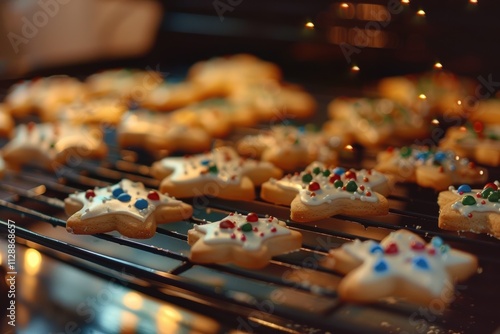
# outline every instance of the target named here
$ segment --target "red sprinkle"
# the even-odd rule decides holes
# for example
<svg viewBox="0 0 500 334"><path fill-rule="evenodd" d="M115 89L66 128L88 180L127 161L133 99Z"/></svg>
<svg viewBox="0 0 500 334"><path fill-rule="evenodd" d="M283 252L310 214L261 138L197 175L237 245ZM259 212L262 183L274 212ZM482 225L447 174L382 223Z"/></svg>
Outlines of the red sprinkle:
<svg viewBox="0 0 500 334"><path fill-rule="evenodd" d="M275 219L274 218L273 216L269 216L268 221L271 222Z"/></svg>
<svg viewBox="0 0 500 334"><path fill-rule="evenodd" d="M411 249L415 250L416 251L421 251L425 249L425 244L422 243L417 241L412 241L411 244Z"/></svg>
<svg viewBox="0 0 500 334"><path fill-rule="evenodd" d="M242 235L241 237L241 241L246 241L246 239L247 239L245 235Z"/></svg>
<svg viewBox="0 0 500 334"><path fill-rule="evenodd" d="M469 213L468 216L470 218L474 217L473 216L472 213Z"/></svg>
<svg viewBox="0 0 500 334"><path fill-rule="evenodd" d="M365 189L364 185L360 185L359 188L361 191L364 191Z"/></svg>
<svg viewBox="0 0 500 334"><path fill-rule="evenodd" d="M370 197L372 195L371 192L368 191L368 193L367 191L365 195L368 197Z"/></svg>
<svg viewBox="0 0 500 334"><path fill-rule="evenodd" d="M476 197L478 198L482 198L481 193L476 193Z"/></svg>
<svg viewBox="0 0 500 334"><path fill-rule="evenodd" d="M329 181L330 183L334 183L336 180L340 180L340 175L334 174L330 176Z"/></svg>
<svg viewBox="0 0 500 334"><path fill-rule="evenodd" d="M459 195L463 195L464 193L465 192L461 191L460 190Z"/></svg>
<svg viewBox="0 0 500 334"><path fill-rule="evenodd" d="M155 191L150 191L147 196L147 197L149 200L158 201L160 198L159 194Z"/></svg>
<svg viewBox="0 0 500 334"><path fill-rule="evenodd" d="M264 233L262 231L260 234L260 237L264 237Z"/></svg>
<svg viewBox="0 0 500 334"><path fill-rule="evenodd" d="M436 250L434 248L430 248L429 247L428 252L430 255L435 255L436 254Z"/></svg>
<svg viewBox="0 0 500 334"><path fill-rule="evenodd" d="M233 232L230 237L232 238L230 239L235 239L236 237L236 236Z"/></svg>
<svg viewBox="0 0 500 334"><path fill-rule="evenodd" d="M476 164L473 162L469 162L468 166L471 170L472 169L476 167Z"/></svg>
<svg viewBox="0 0 500 334"><path fill-rule="evenodd" d="M483 204L486 204L486 202L487 201L483 200L482 199L481 204L485 205Z"/></svg>
<svg viewBox="0 0 500 334"><path fill-rule="evenodd" d="M357 177L355 172L350 170L349 170L345 172L345 177L347 180L352 179L356 180Z"/></svg>
<svg viewBox="0 0 500 334"><path fill-rule="evenodd" d="M257 232L258 230L257 226L256 228L255 226L253 229L254 232Z"/></svg>
<svg viewBox="0 0 500 334"><path fill-rule="evenodd" d="M384 249L385 254L394 255L392 254L397 254L399 250L398 251L398 247L396 243L391 243Z"/></svg>
<svg viewBox="0 0 500 334"><path fill-rule="evenodd" d="M320 189L320 186L318 182L312 181L314 182L310 182L308 188L311 191L316 191Z"/></svg>
<svg viewBox="0 0 500 334"><path fill-rule="evenodd" d="M95 192L91 189L90 189L86 191L85 194L85 198L89 199L94 197L96 196Z"/></svg>
<svg viewBox="0 0 500 334"><path fill-rule="evenodd" d="M440 166L439 168L439 172L442 173L444 172L444 170L443 166Z"/></svg>
<svg viewBox="0 0 500 334"><path fill-rule="evenodd" d="M345 191L346 190L346 186L343 186L341 189Z"/></svg>
<svg viewBox="0 0 500 334"><path fill-rule="evenodd" d="M317 195L313 192L311 192L310 197L314 197Z"/></svg>
<svg viewBox="0 0 500 334"><path fill-rule="evenodd" d="M246 220L249 222L256 222L258 221L258 217L256 213L255 213L252 212L247 215Z"/></svg>
<svg viewBox="0 0 500 334"><path fill-rule="evenodd" d="M276 227L273 227L270 231L274 233L278 231L277 230Z"/></svg>
<svg viewBox="0 0 500 334"><path fill-rule="evenodd" d="M372 169L368 169L367 172L368 175L372 175Z"/></svg>
<svg viewBox="0 0 500 334"><path fill-rule="evenodd" d="M394 149L394 147L390 146L385 150L389 153L393 153Z"/></svg>
<svg viewBox="0 0 500 334"><path fill-rule="evenodd" d="M225 229L232 229L236 227L235 223L227 219L220 222L219 227Z"/></svg>
<svg viewBox="0 0 500 334"><path fill-rule="evenodd" d="M363 182L369 182L369 179L366 177L364 177L363 180Z"/></svg>
<svg viewBox="0 0 500 334"><path fill-rule="evenodd" d="M498 191L498 186L494 183L488 183L484 186L483 190L484 189L490 188L496 191L497 189Z"/></svg>

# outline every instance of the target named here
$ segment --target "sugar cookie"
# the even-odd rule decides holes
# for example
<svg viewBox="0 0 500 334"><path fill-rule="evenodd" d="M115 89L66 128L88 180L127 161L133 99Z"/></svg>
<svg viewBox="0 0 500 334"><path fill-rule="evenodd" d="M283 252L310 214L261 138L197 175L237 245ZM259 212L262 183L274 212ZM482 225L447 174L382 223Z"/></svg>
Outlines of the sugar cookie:
<svg viewBox="0 0 500 334"><path fill-rule="evenodd" d="M154 190L146 189L142 183L123 179L118 183L109 187L97 188L69 195L65 202L66 213L70 216L67 221L66 229L71 233L78 234L89 234L104 233L116 230L125 236L133 238L149 238L153 236L156 230L156 225L165 223L174 222L191 217L193 211L191 206Z"/></svg>
<svg viewBox="0 0 500 334"><path fill-rule="evenodd" d="M273 256L279 255L300 249L302 240L302 236L299 232L288 229L285 223L273 217L259 218L254 212L247 215L232 213L222 220L201 225L195 225L193 229L188 231L188 242L191 246L190 260L196 263L232 263L245 268L256 269L266 266Z"/></svg>

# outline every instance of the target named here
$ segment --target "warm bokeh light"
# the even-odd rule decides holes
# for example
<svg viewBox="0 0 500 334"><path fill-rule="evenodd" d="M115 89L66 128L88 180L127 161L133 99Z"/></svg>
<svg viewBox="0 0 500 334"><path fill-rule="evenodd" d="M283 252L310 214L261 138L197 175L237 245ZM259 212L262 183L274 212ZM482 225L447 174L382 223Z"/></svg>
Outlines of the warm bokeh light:
<svg viewBox="0 0 500 334"><path fill-rule="evenodd" d="M313 22L309 21L305 24L305 27L309 29L313 29L315 26Z"/></svg>
<svg viewBox="0 0 500 334"><path fill-rule="evenodd" d="M439 120L435 119L434 119L430 122L434 125L439 125L440 124Z"/></svg>
<svg viewBox="0 0 500 334"><path fill-rule="evenodd" d="M427 98L425 94L420 94L419 97L420 99L425 100Z"/></svg>
<svg viewBox="0 0 500 334"><path fill-rule="evenodd" d="M400 1L404 4L409 4L410 2L410 0L402 0Z"/></svg>
<svg viewBox="0 0 500 334"><path fill-rule="evenodd" d="M468 1L472 4L477 4L478 2L478 0L470 0Z"/></svg>
<svg viewBox="0 0 500 334"><path fill-rule="evenodd" d="M123 297L123 304L128 308L132 310L139 310L142 308L143 304L143 298L139 293L131 291L131 292L126 293Z"/></svg>
<svg viewBox="0 0 500 334"><path fill-rule="evenodd" d="M345 149L349 151L352 151L353 150L353 146L349 144L345 146Z"/></svg>
<svg viewBox="0 0 500 334"><path fill-rule="evenodd" d="M36 275L39 271L41 267L42 259L42 257L40 253L36 250L32 248L30 248L26 250L24 258L24 269L26 274L31 275Z"/></svg>
<svg viewBox="0 0 500 334"><path fill-rule="evenodd" d="M346 8L345 9L349 8L349 4L347 3L343 3L339 6L342 8Z"/></svg>
<svg viewBox="0 0 500 334"><path fill-rule="evenodd" d="M351 67L351 71L355 72L359 72L360 70L360 68L356 65L355 65Z"/></svg>
<svg viewBox="0 0 500 334"><path fill-rule="evenodd" d="M457 100L457 105L460 105L458 106L462 105L462 101L461 100Z"/></svg>
<svg viewBox="0 0 500 334"><path fill-rule="evenodd" d="M418 10L417 13L417 15L421 16L425 16L426 15L425 11L421 9L422 10Z"/></svg>
<svg viewBox="0 0 500 334"><path fill-rule="evenodd" d="M439 62L437 62L434 64L434 68L437 69L442 69L443 67L443 65Z"/></svg>

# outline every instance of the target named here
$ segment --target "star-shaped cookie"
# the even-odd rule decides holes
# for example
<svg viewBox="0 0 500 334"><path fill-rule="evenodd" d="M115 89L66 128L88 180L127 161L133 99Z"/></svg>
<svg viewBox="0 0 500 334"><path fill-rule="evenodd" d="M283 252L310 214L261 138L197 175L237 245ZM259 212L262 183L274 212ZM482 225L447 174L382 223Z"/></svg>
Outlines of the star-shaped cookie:
<svg viewBox="0 0 500 334"><path fill-rule="evenodd" d="M270 163L240 157L235 150L229 147L218 147L207 153L183 157L168 157L154 163L152 167L152 175L156 178L162 180L160 187L161 192L169 194L176 197L183 198L202 196L209 196L235 200L253 200L255 196L255 188L272 177L277 178L282 177L282 171Z"/></svg>
<svg viewBox="0 0 500 334"><path fill-rule="evenodd" d="M133 238L151 238L155 233L157 224L174 222L191 217L193 210L191 206L173 198L162 194L154 190L146 189L142 183L123 179L118 183L107 187L91 189L70 195L65 200L65 211L70 216L67 221L66 229L71 233L78 234L86 234L105 233L115 230L125 236Z"/></svg>
<svg viewBox="0 0 500 334"><path fill-rule="evenodd" d="M255 269L265 267L269 262L271 257L300 249L302 240L302 236L299 232L288 229L285 223L273 217L259 218L254 212L247 215L232 213L222 220L202 225L195 225L193 229L188 231L188 242L191 247L190 260L197 263L232 263L242 267Z"/></svg>
<svg viewBox="0 0 500 334"><path fill-rule="evenodd" d="M357 239L329 252L322 262L324 266L338 271L346 275L339 284L338 291L341 298L347 301L358 302L374 302L382 298L393 297L402 298L417 304L427 305L434 300L438 300L446 305L454 299L454 283L466 279L476 271L478 265L476 257L470 254L450 248L440 237L434 237L430 243L426 244L424 240L417 235L407 230L398 230L390 234L379 243L371 240L361 242Z"/></svg>
<svg viewBox="0 0 500 334"><path fill-rule="evenodd" d="M354 169L346 169L342 167L328 167L324 163L316 161L307 166L305 170L299 173L289 174L280 179L271 179L263 184L261 188L261 198L266 201L277 204L289 206L300 190L307 189L312 182L316 182L321 188L321 185L325 186L329 184L333 186L338 181L336 186L342 186L351 180L355 181L358 186L363 186L365 190L371 191L386 196L390 193L392 186L392 181L389 177L377 171L369 169L356 170Z"/></svg>
<svg viewBox="0 0 500 334"><path fill-rule="evenodd" d="M485 233L500 239L500 201L499 181L488 183L481 189L477 189L473 190L469 185L463 184L456 189L451 186L449 190L439 193L438 202L440 206L440 211L438 223L440 228L447 230L458 231L463 231L477 233Z"/></svg>
<svg viewBox="0 0 500 334"><path fill-rule="evenodd" d="M31 122L27 124L21 124L16 127L14 136L11 140L2 150L4 158L8 166L14 169L19 169L25 165L34 165L51 170L55 170L62 165L70 165L75 164L84 159L99 159L105 157L107 153L107 147L104 142L102 132L98 127L82 126L77 126L64 123L41 123L37 124Z"/></svg>
<svg viewBox="0 0 500 334"><path fill-rule="evenodd" d="M488 175L487 170L477 166L467 158L460 157L453 151L449 150L445 151L433 149L423 146L418 146L414 145L397 148L390 147L385 151L379 153L377 157L377 163L374 169L386 174L394 175L397 180L403 182L414 182L423 187L427 187L432 188L438 191L445 190L451 185L464 182L473 184L485 182Z"/></svg>
<svg viewBox="0 0 500 334"><path fill-rule="evenodd" d="M275 126L268 130L257 135L246 136L239 141L237 146L238 152L244 156L270 162L283 170L292 171L303 168L315 161L319 161L328 165L336 165L338 158L338 154L336 150L340 148L330 144L329 137L321 132L317 132L309 131L304 128L299 128L292 126Z"/></svg>

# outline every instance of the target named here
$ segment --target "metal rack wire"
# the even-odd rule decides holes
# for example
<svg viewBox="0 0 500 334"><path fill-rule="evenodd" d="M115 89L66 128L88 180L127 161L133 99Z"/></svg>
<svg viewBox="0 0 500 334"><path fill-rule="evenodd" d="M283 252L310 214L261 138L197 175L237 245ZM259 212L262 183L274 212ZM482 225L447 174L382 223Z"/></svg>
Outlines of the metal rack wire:
<svg viewBox="0 0 500 334"><path fill-rule="evenodd" d="M272 332L300 333L343 332L363 333L390 332L421 332L425 328L440 332L492 332L500 326L494 306L499 295L487 286L500 280L500 245L497 240L487 236L469 234L464 235L438 230L437 225L438 209L434 192L411 185L398 185L393 195L389 196L390 212L389 216L361 218L337 216L310 225L288 221L289 227L303 233L303 245L300 251L277 257L265 269L253 271L229 265L197 265L188 261L187 229L206 220L220 219L229 212L268 214L284 220L289 219L289 209L256 200L252 202L238 202L209 198L205 205L196 204L193 218L178 223L159 225L154 239L136 240L122 237L114 233L93 235L89 237L99 241L99 246L86 238L65 233L64 197L75 191L117 182L123 177L143 182L150 187L158 186L158 182L147 175L147 166L116 159L99 163L84 162L58 177L54 174L35 170L26 170L16 175L8 175L0 185L0 231L7 231L6 216L19 222L16 226L17 243L38 249L45 256L64 262L96 277L114 279L143 294L210 316L228 328L239 329L261 333ZM319 267L318 261L331 248L356 238L380 240L390 232L400 228L407 228L427 239L439 235L454 247L472 252L478 256L483 272L457 288L456 301L441 315L432 314L432 305L424 309L400 302L385 302L369 305L354 305L341 302L336 295L336 287L341 277L339 273ZM162 259L162 263L152 266L152 260ZM120 246L120 253L107 251Z"/></svg>

